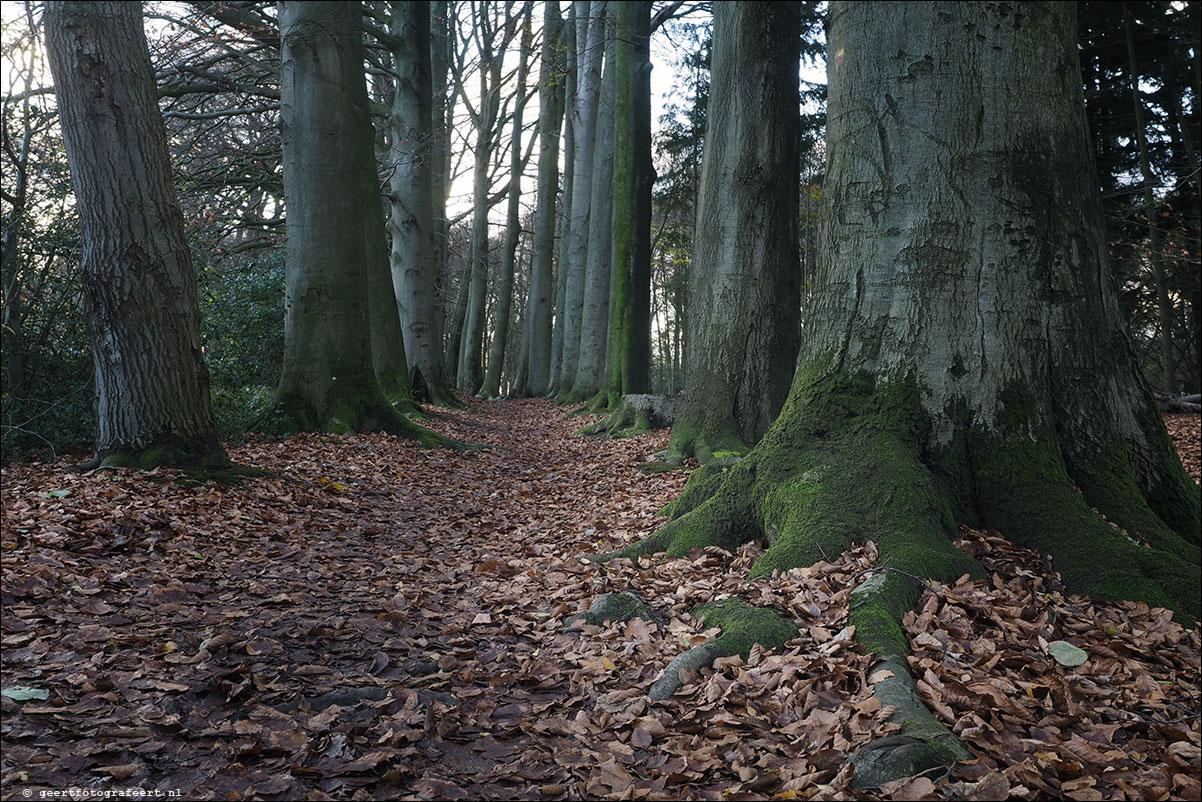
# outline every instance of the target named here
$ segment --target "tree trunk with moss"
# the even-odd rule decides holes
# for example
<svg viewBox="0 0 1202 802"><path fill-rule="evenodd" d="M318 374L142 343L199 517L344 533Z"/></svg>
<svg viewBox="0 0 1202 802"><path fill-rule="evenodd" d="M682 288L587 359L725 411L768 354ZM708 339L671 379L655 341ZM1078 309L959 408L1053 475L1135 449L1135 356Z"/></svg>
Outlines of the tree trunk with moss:
<svg viewBox="0 0 1202 802"><path fill-rule="evenodd" d="M654 178L651 154L649 42L652 4L646 0L636 0L617 5L616 13L614 147L610 306L609 310L608 355L603 384L590 406L593 411L617 411L624 395L648 393L650 386L650 228L651 190Z"/></svg>
<svg viewBox="0 0 1202 802"><path fill-rule="evenodd" d="M761 437L778 413L788 392L799 344L800 274L797 231L799 110L797 102L801 28L800 7L789 3L732 2L715 5L710 102L699 193L693 266L690 271L685 390L669 448L669 460L695 456L702 464L733 462Z"/></svg>
<svg viewBox="0 0 1202 802"><path fill-rule="evenodd" d="M202 352L195 277L170 170L166 136L158 107L153 72L143 31L140 4L117 2L63 2L47 4L45 18L48 51L80 222L82 305L93 353L98 421L96 464L112 465L225 467L229 462L217 436L210 398L210 379Z"/></svg>
<svg viewBox="0 0 1202 802"><path fill-rule="evenodd" d="M945 581L983 569L951 545L958 521L997 529L1012 541L1050 555L1071 590L1102 599L1133 599L1174 609L1183 618L1199 616L1199 487L1185 474L1135 361L1109 273L1098 190L1092 173L1076 49L1075 7L1068 3L1015 4L846 2L833 4L828 31L828 159L821 220L824 242L800 366L782 413L756 448L726 473L696 472L664 529L622 553L684 552L701 545L733 547L755 537L768 543L752 574L802 566L870 539L889 568L862 595L851 615L858 642L904 672L907 643L899 622L922 588L903 573ZM955 756L948 732L913 713L898 712L905 732L922 742L919 757L933 765ZM865 782L898 774L904 760L860 760Z"/></svg>
<svg viewBox="0 0 1202 802"><path fill-rule="evenodd" d="M392 295L382 259L365 228L367 219L384 223L376 182L364 179L372 148L370 112L363 70L360 2L290 2L281 4L283 169L287 208L285 348L281 378L273 407L259 425L273 431L318 430L343 432L381 430L438 443L439 438L406 420L386 396L377 378L372 349L372 307L368 293ZM395 317L395 297L385 298ZM401 349L398 325L394 347Z"/></svg>

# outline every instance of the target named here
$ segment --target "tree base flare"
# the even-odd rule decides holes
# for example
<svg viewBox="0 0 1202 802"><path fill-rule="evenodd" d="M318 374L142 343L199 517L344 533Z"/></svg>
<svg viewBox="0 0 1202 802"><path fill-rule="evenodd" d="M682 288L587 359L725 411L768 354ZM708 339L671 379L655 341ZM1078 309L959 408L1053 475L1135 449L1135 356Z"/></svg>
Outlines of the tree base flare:
<svg viewBox="0 0 1202 802"><path fill-rule="evenodd" d="M368 389L358 392L349 387L330 393L320 409L309 399L298 394L280 395L251 428L268 434L283 435L299 431L317 431L339 434L379 431L417 441L427 447L467 448L463 444L432 431L412 421L403 414L409 406L419 409L411 400L390 404Z"/></svg>

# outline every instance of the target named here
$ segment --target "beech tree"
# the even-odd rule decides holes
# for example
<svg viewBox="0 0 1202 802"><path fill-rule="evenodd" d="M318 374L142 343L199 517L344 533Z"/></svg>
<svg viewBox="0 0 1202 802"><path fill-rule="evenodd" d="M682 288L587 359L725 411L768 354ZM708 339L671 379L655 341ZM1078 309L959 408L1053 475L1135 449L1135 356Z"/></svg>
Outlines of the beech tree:
<svg viewBox="0 0 1202 802"><path fill-rule="evenodd" d="M552 392L559 397L569 395L576 381L585 283L585 268L589 247L589 226L595 144L599 127L597 122L603 54L602 46L606 5L605 0L578 0L574 4L576 11L576 30L575 34L577 74L570 122L573 135L572 185L570 203L570 221L565 227L567 238L560 269L563 275L563 291L557 295L557 327L560 344L555 383Z"/></svg>
<svg viewBox="0 0 1202 802"><path fill-rule="evenodd" d="M800 269L798 253L798 149L800 112L797 100L802 11L797 3L738 3L715 4L710 94L694 240L694 263L689 275L686 344L686 383L682 406L672 430L669 459L695 456L702 464L731 461L747 451L774 421L788 392L800 339Z"/></svg>
<svg viewBox="0 0 1202 802"><path fill-rule="evenodd" d="M436 241L434 173L436 164L431 57L431 32L430 2L393 2L391 31L397 80L391 116L391 273L402 325L410 386L416 398L444 406L457 404L444 372L441 331L442 312L438 302L437 284L439 268Z"/></svg>
<svg viewBox="0 0 1202 802"><path fill-rule="evenodd" d="M896 706L905 739L866 750L857 757L856 784L871 785L967 754L953 736L915 702L900 619L921 593L920 577L951 581L963 574L983 576L980 565L952 545L957 521L997 529L1012 541L1050 555L1070 589L1101 599L1137 599L1199 617L1200 488L1185 474L1135 360L1109 276L1099 194L1092 170L1077 57L1074 4L886 3L833 3L828 28L828 159L821 222L824 241L798 369L782 413L753 451L725 472L697 471L673 510L674 518L656 534L618 553L626 556L715 545L731 549L752 538L764 538L768 548L752 567L753 576L806 565L858 542L875 540L883 569L852 593L855 638L892 670L875 684L878 697ZM715 73L728 52L715 43ZM764 629L745 633L770 646Z"/></svg>
<svg viewBox="0 0 1202 802"><path fill-rule="evenodd" d="M553 272L552 263L554 252L556 200L559 176L559 150L564 101L563 21L560 15L558 0L545 0L544 5L539 86L539 159L529 295L525 315L525 336L522 343L527 369L526 375L516 388L516 395L542 396L549 388L551 361Z"/></svg>
<svg viewBox="0 0 1202 802"><path fill-rule="evenodd" d="M159 465L225 467L229 461L217 437L210 397L209 375L202 352L195 276L170 171L165 131L159 112L152 68L143 29L140 4L125 2L53 2L46 5L45 24L48 53L79 216L83 251L80 269L83 311L93 351L99 436L94 465L153 467Z"/></svg>
<svg viewBox="0 0 1202 802"><path fill-rule="evenodd" d="M592 151L591 184L585 240L579 326L574 349L570 335L564 347L575 352L576 372L569 390L562 398L567 404L588 401L601 387L606 363L612 259L612 223L614 212L613 180L614 158L614 104L617 81L616 62L615 7L609 7L605 14L604 59L596 120L596 132Z"/></svg>
<svg viewBox="0 0 1202 802"><path fill-rule="evenodd" d="M435 436L405 419L401 413L412 409L403 368L404 352L384 248L383 211L374 171L373 135L363 65L361 2L303 2L299 0L279 4L282 63L282 111L284 180L287 215L285 354L279 387L265 426L281 430L386 431L435 442ZM399 372L378 370L372 340L378 348L384 342ZM380 384L381 377L390 383L390 398Z"/></svg>

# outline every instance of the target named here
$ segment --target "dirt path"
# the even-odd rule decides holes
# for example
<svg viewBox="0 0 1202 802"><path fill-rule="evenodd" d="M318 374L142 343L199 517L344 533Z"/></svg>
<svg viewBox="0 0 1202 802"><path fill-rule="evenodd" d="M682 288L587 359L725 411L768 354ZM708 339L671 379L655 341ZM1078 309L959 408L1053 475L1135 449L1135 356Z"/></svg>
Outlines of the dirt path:
<svg viewBox="0 0 1202 802"><path fill-rule="evenodd" d="M636 468L666 442L666 432L612 443L570 436L579 425L539 400L482 404L479 412L439 414L429 425L457 439L496 446L478 454L423 449L383 436L306 436L233 448L234 459L280 472L237 489L191 485L157 474L65 474L53 466L22 466L4 472L3 685L27 698L3 698L2 797L72 788L180 791L184 798L260 799L435 798L509 799L570 798L830 798L847 782L839 767L848 753L888 728L866 680L867 659L852 648L843 628L852 577L871 563L864 550L788 577L743 582L755 548L662 563L582 565L575 558L653 531L654 511L679 493L685 474L641 475ZM731 658L666 702L646 702L645 691L674 654L705 639L686 614L694 605L723 593L774 606L802 623L802 635L785 654ZM562 634L564 616L584 609L600 593L631 588L651 604L661 619ZM1007 762L984 755L979 766L1005 767L1019 782L1027 756ZM1031 794L1060 790L1031 782Z"/></svg>

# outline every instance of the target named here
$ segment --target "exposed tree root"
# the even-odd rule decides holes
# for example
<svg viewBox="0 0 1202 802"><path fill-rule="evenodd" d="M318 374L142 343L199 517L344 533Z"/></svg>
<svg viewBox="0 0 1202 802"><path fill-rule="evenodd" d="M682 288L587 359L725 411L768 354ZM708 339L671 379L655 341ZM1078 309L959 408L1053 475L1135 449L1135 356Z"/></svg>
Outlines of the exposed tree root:
<svg viewBox="0 0 1202 802"><path fill-rule="evenodd" d="M653 683L649 691L649 698L657 700L666 699L682 685L680 671L697 671L712 664L715 659L738 654L746 659L754 645L758 644L766 650L777 649L799 634L797 625L770 609L751 606L739 599L732 598L701 604L693 610L693 616L705 627L720 627L723 631L718 638L682 653L671 661L660 678Z"/></svg>
<svg viewBox="0 0 1202 802"><path fill-rule="evenodd" d="M675 416L675 400L668 396L641 394L631 394L622 397L605 419L580 429L578 433L583 435L613 439L637 436L653 430L671 426Z"/></svg>
<svg viewBox="0 0 1202 802"><path fill-rule="evenodd" d="M888 382L803 367L797 387L777 422L754 451L726 470L711 465L697 471L669 513L672 519L655 534L597 560L662 552L677 557L710 545L734 552L742 543L761 538L768 547L751 568L751 577L805 566L869 540L875 541L884 571L861 589L852 616L858 643L878 657L894 676L882 678L875 691L886 704L895 705L902 732L896 739L874 745L855 758L859 786L874 785L964 757L964 750L918 699L904 659L909 645L899 623L918 598L923 578L950 583L965 573L981 579L982 566L953 546L957 519L997 528L1018 543L1052 556L1070 588L1103 599L1140 600L1197 617L1200 574L1196 543L1165 519L1131 480L1129 467L1112 459L1104 476L1114 492L1078 491L1088 472L1070 471L1054 433L1031 432L1025 416L1012 436L1004 420L994 433L968 429L962 449L934 455L924 446L926 427L918 389L904 381ZM716 646L680 656L674 670L704 664L725 647ZM1129 528L1126 534L1105 521L1103 514Z"/></svg>
<svg viewBox="0 0 1202 802"><path fill-rule="evenodd" d="M565 632L579 631L582 624L598 626L611 622L624 622L638 617L648 621L656 618L644 601L631 591L623 591L618 593L605 593L598 597L586 612L569 616L564 620Z"/></svg>
<svg viewBox="0 0 1202 802"><path fill-rule="evenodd" d="M919 695L905 657L908 645L901 627L902 617L917 596L918 583L903 574L882 571L873 575L853 590L851 598L852 620L856 628L856 640L878 657L870 671L874 693L885 706L896 708L889 721L902 727L897 734L878 739L859 750L850 760L855 769L853 788L869 788L959 760L969 759L971 755L964 746L927 708Z"/></svg>

